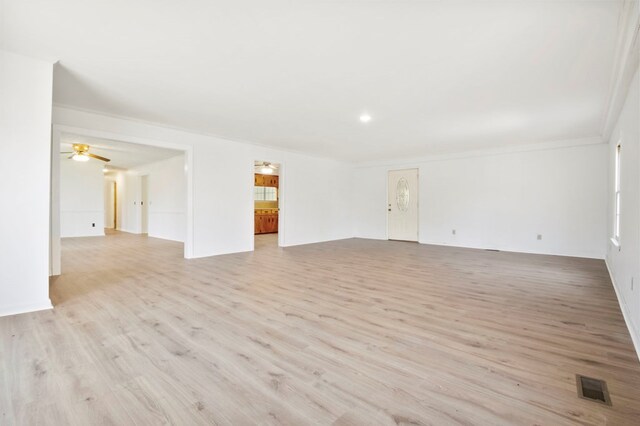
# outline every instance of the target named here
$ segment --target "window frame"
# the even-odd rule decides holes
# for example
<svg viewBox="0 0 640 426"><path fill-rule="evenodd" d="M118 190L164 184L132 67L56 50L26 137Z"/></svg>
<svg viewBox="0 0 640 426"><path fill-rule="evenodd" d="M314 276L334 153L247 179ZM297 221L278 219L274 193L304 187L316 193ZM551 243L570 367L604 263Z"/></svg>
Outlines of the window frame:
<svg viewBox="0 0 640 426"><path fill-rule="evenodd" d="M254 201L278 201L278 188L276 187L258 186L254 186ZM275 198L267 198L267 195L271 195Z"/></svg>
<svg viewBox="0 0 640 426"><path fill-rule="evenodd" d="M621 141L616 146L614 164L614 192L613 231L613 235L612 239L619 247L620 241L621 197Z"/></svg>

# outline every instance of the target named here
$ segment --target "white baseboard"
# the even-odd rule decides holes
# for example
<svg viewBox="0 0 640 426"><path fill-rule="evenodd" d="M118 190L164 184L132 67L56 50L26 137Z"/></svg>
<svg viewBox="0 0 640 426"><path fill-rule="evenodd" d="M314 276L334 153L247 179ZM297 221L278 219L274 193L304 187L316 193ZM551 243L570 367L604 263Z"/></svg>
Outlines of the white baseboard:
<svg viewBox="0 0 640 426"><path fill-rule="evenodd" d="M288 247L293 247L306 245L313 244L323 243L350 239L357 238L352 236L348 236L346 237L339 237L324 239L319 239L302 242L286 243L279 247L287 248Z"/></svg>
<svg viewBox="0 0 640 426"><path fill-rule="evenodd" d="M618 290L618 287L615 280L607 259L605 257L605 263L608 272L621 310L628 330L630 334L637 356L640 361L640 335L636 331L630 317L630 313L628 312L627 307L622 298Z"/></svg>
<svg viewBox="0 0 640 426"><path fill-rule="evenodd" d="M0 317L5 316L14 315L32 312L50 309L54 308L53 307L51 302L48 298L46 301L22 305L2 307L0 309Z"/></svg>
<svg viewBox="0 0 640 426"><path fill-rule="evenodd" d="M162 239L163 240L176 242L183 243L185 242L184 239L177 239L164 236L155 235L149 234L146 235L150 238Z"/></svg>
<svg viewBox="0 0 640 426"><path fill-rule="evenodd" d="M515 247L488 247L458 243L449 243L437 241L421 240L419 244L442 246L458 248L466 248L484 250L497 250L505 252L529 254L547 255L552 256L572 257L592 259L603 260L605 257L604 253L584 252L567 252L541 249L537 250L526 249Z"/></svg>
<svg viewBox="0 0 640 426"><path fill-rule="evenodd" d="M86 233L82 234L62 235L61 234L60 238L78 238L93 237L97 237L104 236L106 235L104 231L100 231L98 232Z"/></svg>
<svg viewBox="0 0 640 426"><path fill-rule="evenodd" d="M116 230L121 232L133 234L137 234L140 235L140 232L135 231L137 230L133 230L126 228L120 228L116 229Z"/></svg>

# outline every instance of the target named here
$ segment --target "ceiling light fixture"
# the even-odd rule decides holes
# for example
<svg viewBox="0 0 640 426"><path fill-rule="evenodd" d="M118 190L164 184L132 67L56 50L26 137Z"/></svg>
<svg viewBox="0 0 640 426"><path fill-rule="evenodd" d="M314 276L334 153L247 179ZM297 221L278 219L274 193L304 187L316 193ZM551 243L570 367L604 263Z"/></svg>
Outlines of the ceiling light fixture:
<svg viewBox="0 0 640 426"><path fill-rule="evenodd" d="M76 161L83 162L89 161L90 158L87 156L83 154L77 154L77 153L72 156L72 159Z"/></svg>
<svg viewBox="0 0 640 426"><path fill-rule="evenodd" d="M273 174L275 169L277 169L277 166L274 166L272 163L268 162L262 162L260 169L260 173L263 174ZM258 166L257 162L255 166Z"/></svg>
<svg viewBox="0 0 640 426"><path fill-rule="evenodd" d="M372 117L368 114L365 113L361 115L360 116L359 118L361 122L366 123L370 121L371 121Z"/></svg>

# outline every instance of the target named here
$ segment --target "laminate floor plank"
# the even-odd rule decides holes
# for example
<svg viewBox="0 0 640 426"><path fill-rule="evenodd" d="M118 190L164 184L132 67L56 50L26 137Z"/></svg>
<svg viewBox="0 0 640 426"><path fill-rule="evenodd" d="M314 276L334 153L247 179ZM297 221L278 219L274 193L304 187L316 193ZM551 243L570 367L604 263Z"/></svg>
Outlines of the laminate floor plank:
<svg viewBox="0 0 640 426"><path fill-rule="evenodd" d="M54 310L0 318L0 424L5 425L109 424L328 425L573 425L640 425L640 367L604 263L598 260L487 251L396 242L352 239L280 249L275 234L256 236L255 252L188 260L182 259L183 244L119 232L110 232L104 237L63 239L63 274L50 280ZM610 407L577 398L575 373L606 379L613 403Z"/></svg>

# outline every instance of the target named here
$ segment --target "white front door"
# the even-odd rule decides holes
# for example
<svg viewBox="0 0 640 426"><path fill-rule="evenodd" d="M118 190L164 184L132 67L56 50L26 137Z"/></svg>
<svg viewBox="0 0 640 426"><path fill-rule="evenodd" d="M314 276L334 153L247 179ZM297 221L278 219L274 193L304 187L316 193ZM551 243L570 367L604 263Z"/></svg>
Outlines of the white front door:
<svg viewBox="0 0 640 426"><path fill-rule="evenodd" d="M414 241L418 241L418 169L406 169L389 171L388 176L388 239L393 240Z"/></svg>

